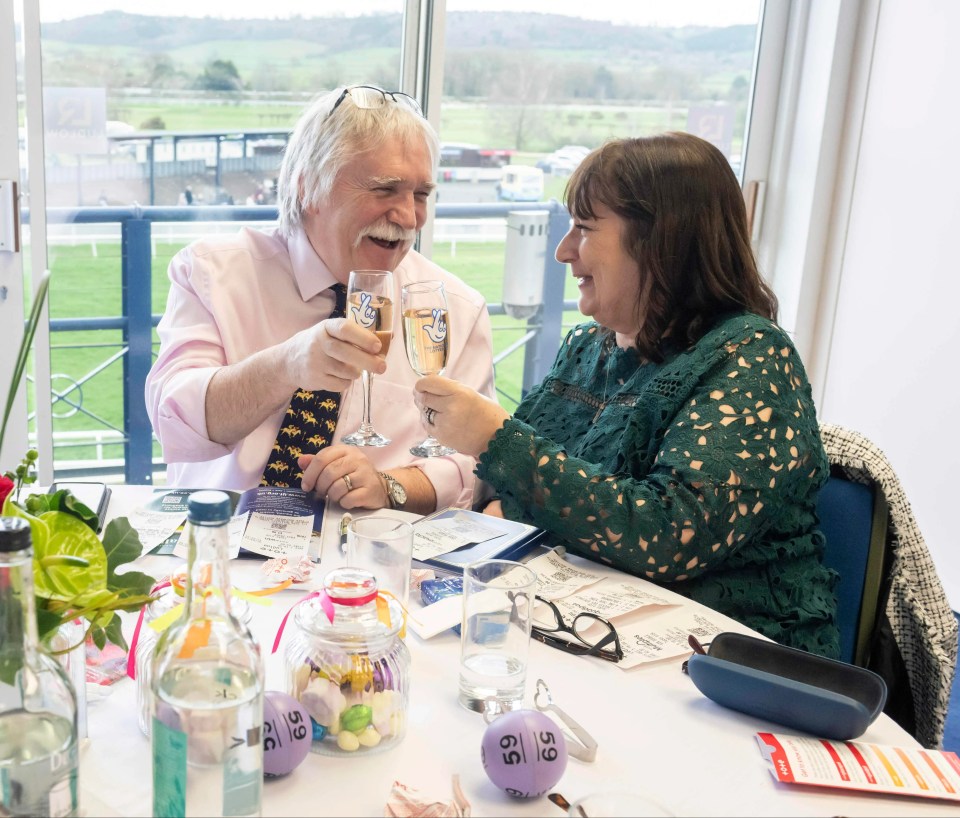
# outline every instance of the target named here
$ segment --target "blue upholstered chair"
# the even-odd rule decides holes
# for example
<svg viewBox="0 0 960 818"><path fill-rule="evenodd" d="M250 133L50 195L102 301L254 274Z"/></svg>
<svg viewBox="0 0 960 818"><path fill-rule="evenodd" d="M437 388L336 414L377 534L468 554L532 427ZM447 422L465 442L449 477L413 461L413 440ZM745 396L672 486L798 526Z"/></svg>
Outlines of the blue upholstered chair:
<svg viewBox="0 0 960 818"><path fill-rule="evenodd" d="M818 508L821 529L826 539L824 561L827 566L837 571L840 577L838 589L838 621L840 632L842 661L865 667L869 652L869 643L879 612L886 546L888 512L883 493L876 484L866 485L848 480L839 469L833 469L830 478L819 495Z"/></svg>

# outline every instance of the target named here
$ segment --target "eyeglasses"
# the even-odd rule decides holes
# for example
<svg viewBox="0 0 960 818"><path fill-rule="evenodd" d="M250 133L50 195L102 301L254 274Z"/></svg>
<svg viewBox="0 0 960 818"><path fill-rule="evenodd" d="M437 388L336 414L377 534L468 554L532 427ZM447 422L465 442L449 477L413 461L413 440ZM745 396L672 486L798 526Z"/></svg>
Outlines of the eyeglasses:
<svg viewBox="0 0 960 818"><path fill-rule="evenodd" d="M595 656L616 663L623 659L623 653L617 632L613 624L598 615L588 612L580 612L575 616L570 626L565 622L560 611L554 603L537 595L535 599L547 606L552 615L552 620L543 625L535 624L532 628L532 637L545 644L575 655L586 655ZM595 638L586 632L598 624L603 626L603 631ZM569 634L575 638L576 642L557 635L561 633Z"/></svg>
<svg viewBox="0 0 960 818"><path fill-rule="evenodd" d="M330 116L334 113L348 95L356 107L362 109L375 109L384 107L391 101L423 117L423 112L417 100L408 94L399 91L389 92L374 86L359 85L345 88L331 109Z"/></svg>

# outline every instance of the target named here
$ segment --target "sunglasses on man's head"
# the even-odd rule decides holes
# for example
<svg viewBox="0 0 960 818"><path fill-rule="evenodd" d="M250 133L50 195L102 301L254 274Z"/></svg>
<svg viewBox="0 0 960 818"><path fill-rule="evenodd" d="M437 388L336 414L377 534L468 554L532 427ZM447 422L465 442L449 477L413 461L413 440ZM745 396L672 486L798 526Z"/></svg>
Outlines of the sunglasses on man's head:
<svg viewBox="0 0 960 818"><path fill-rule="evenodd" d="M399 91L389 92L374 86L359 85L345 88L331 109L330 116L334 113L344 100L349 96L356 107L363 109L375 109L385 107L390 101L423 117L423 112L417 100L408 94Z"/></svg>

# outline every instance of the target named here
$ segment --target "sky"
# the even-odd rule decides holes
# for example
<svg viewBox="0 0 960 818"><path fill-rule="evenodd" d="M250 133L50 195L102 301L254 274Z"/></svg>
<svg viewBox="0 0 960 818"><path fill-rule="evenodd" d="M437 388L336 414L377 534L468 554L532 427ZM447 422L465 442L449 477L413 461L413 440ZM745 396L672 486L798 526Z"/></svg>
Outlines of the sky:
<svg viewBox="0 0 960 818"><path fill-rule="evenodd" d="M761 0L512 0L448 0L447 8L451 11L484 10L534 11L641 25L678 26L690 24L718 26L757 22ZM338 14L402 11L403 0L356 0L348 4L338 0L276 0L269 4L270 14L265 16L263 0L234 0L227 4L219 0L163 0L137 13L170 16L211 16L236 18L287 17L298 14L305 16L326 16ZM41 21L52 21L69 19L113 9L132 10L128 0L40 0Z"/></svg>

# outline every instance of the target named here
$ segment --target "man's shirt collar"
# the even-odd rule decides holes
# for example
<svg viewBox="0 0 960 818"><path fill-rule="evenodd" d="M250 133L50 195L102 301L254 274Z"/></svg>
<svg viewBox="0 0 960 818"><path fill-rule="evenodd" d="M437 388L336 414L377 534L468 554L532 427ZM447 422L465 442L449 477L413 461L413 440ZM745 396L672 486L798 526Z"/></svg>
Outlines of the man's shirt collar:
<svg viewBox="0 0 960 818"><path fill-rule="evenodd" d="M288 240L288 250L294 274L301 296L305 302L338 283L336 278L317 254L302 227L297 227Z"/></svg>

